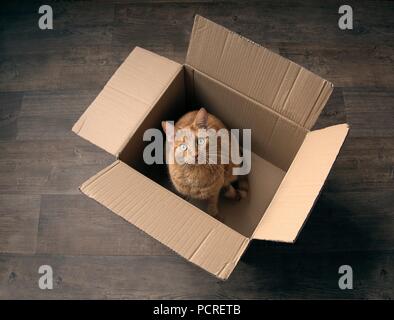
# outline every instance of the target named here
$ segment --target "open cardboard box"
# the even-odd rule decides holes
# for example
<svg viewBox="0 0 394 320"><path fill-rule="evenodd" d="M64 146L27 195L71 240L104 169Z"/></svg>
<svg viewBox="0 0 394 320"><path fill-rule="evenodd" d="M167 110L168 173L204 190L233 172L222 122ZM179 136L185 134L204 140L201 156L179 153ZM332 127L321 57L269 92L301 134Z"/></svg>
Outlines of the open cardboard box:
<svg viewBox="0 0 394 320"><path fill-rule="evenodd" d="M97 97L73 127L74 132L117 157L115 162L88 180L80 187L81 191L150 235L190 261L221 279L227 279L251 240L256 239L293 243L302 228L330 170L348 131L347 123L314 131L310 131L333 90L332 84L298 65L200 16L196 15L185 64L182 65L143 49L136 47L114 74ZM146 143L142 137L147 128L160 128L161 120L176 120L186 112L201 106L224 121L228 128L250 128L252 132L252 163L249 177L250 191L248 198L237 202L221 199L220 211L224 217L223 223L208 215L195 204L189 203L171 191L165 165L146 165L141 157Z"/></svg>

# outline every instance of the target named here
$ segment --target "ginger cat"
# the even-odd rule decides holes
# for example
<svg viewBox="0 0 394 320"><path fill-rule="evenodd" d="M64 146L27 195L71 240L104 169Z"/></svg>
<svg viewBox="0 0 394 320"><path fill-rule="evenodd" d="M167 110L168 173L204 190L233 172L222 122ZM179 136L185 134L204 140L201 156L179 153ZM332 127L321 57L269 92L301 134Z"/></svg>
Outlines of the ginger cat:
<svg viewBox="0 0 394 320"><path fill-rule="evenodd" d="M232 172L233 167L237 166L228 159L227 164L221 160L221 153L220 142L217 141L216 160L213 164L211 160L213 157L209 148L209 139L205 136L201 136L201 131L212 129L216 131L223 129L228 133L228 130L220 120L208 112L203 108L199 109L201 110L189 112L183 116L175 123L175 127L171 123L163 121L162 126L166 134L169 145L172 149L176 158L181 160L179 164L176 160L168 164L169 175L173 185L178 192L184 196L207 201L207 210L210 215L214 216L218 216L219 211L218 207L219 195L222 189L224 190L224 196L237 201L247 196L248 188L248 183L247 176L235 176ZM177 133L181 130L192 133L189 140L185 135L177 137ZM206 152L206 159L202 164L198 159L203 150ZM231 184L238 180L238 190ZM169 132L175 133L172 136Z"/></svg>

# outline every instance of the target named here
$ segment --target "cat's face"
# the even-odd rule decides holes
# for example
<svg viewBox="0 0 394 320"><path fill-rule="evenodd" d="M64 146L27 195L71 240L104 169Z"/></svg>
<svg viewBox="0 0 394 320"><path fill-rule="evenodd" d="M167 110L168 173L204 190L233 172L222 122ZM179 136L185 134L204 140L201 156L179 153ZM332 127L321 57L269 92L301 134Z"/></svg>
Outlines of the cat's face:
<svg viewBox="0 0 394 320"><path fill-rule="evenodd" d="M169 142L171 150L173 150L174 158L175 162L179 164L205 164L209 163L209 131L207 130L208 124L208 114L205 109L201 108L195 117L194 121L189 125L182 128L177 128L167 122L163 124L163 128L167 135L167 141Z"/></svg>
<svg viewBox="0 0 394 320"><path fill-rule="evenodd" d="M184 128L176 132L175 133L174 153L177 163L182 164L184 163L189 164L206 164L208 160L209 140L207 136L204 131L200 130L196 130L192 128Z"/></svg>

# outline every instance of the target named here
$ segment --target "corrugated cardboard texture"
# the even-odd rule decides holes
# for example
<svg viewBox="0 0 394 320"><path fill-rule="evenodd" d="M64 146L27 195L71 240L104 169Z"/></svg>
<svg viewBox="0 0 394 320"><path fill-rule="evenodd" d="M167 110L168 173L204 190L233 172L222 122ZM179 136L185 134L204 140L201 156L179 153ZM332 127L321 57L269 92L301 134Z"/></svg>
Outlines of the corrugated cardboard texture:
<svg viewBox="0 0 394 320"><path fill-rule="evenodd" d="M253 236L256 239L269 240L287 242L294 242L304 223L324 183L344 141L348 131L348 124L341 124L308 133L303 143L272 201L265 213Z"/></svg>
<svg viewBox="0 0 394 320"><path fill-rule="evenodd" d="M88 140L112 154L117 155L122 149L141 122L174 78L181 71L182 65L148 51L141 48L136 47L130 54L107 83L104 88L74 126L72 130L82 137Z"/></svg>
<svg viewBox="0 0 394 320"><path fill-rule="evenodd" d="M221 119L229 128L244 129L252 129L252 144L254 152L274 165L286 171L289 167L303 141L308 130L285 118L269 108L263 106L255 101L198 71L194 71L193 75L194 83L194 96L198 105L204 106L212 113Z"/></svg>
<svg viewBox="0 0 394 320"><path fill-rule="evenodd" d="M236 232L164 188L152 181L119 160L90 179L81 186L81 191L150 235L193 263L222 279L226 279L234 268L243 252L247 246L249 239Z"/></svg>
<svg viewBox="0 0 394 320"><path fill-rule="evenodd" d="M148 114L143 120L129 141L119 155L119 159L135 168L136 165L139 168L146 165L143 160L143 153L144 147L150 143L143 140L143 135L147 129L153 128L162 129L161 124L162 120L170 120L177 119L184 113L185 103L185 81L184 72L182 69L174 79ZM162 170L166 171L163 167Z"/></svg>
<svg viewBox="0 0 394 320"><path fill-rule="evenodd" d="M283 116L305 128L309 129L313 126L332 91L332 84L298 65L235 33L202 17L196 15L186 60L187 64L234 89L256 101L272 109Z"/></svg>

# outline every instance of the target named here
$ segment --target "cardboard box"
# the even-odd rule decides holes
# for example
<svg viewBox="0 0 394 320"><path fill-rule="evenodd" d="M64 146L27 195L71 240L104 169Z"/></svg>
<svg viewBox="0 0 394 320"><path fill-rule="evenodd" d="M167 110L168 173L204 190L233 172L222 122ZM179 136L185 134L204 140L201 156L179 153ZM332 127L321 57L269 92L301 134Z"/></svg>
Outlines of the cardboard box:
<svg viewBox="0 0 394 320"><path fill-rule="evenodd" d="M305 222L331 168L348 131L348 124L342 124L315 131L310 131L333 90L332 84L298 65L200 16L196 15L185 64L182 65L141 48L136 47L114 74L97 97L73 127L74 132L117 157L115 162L82 184L80 190L190 261L221 279L227 279L252 239L293 243ZM220 210L225 216L225 225L171 191L165 165L146 165L141 157L146 144L141 137L147 128L160 128L161 120L174 120L197 106L202 106L221 119L230 128L250 128L252 132L252 166L250 174L250 195L239 203L221 199Z"/></svg>

